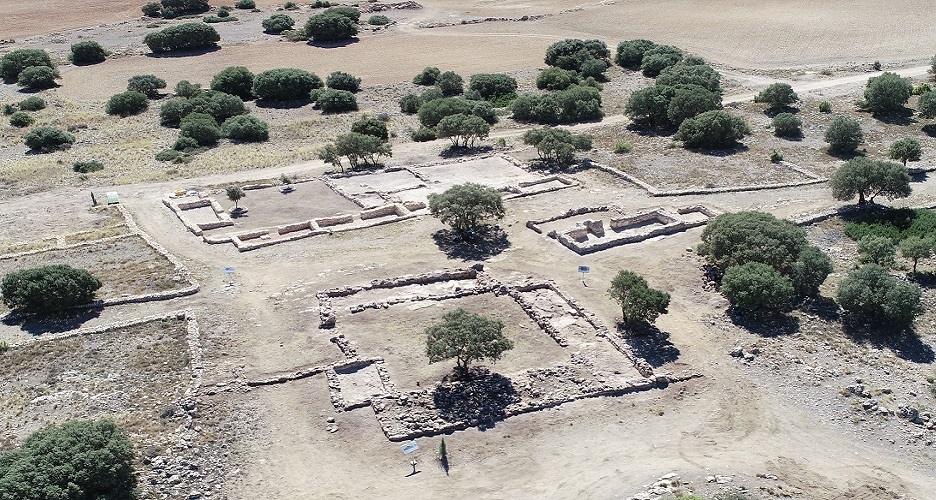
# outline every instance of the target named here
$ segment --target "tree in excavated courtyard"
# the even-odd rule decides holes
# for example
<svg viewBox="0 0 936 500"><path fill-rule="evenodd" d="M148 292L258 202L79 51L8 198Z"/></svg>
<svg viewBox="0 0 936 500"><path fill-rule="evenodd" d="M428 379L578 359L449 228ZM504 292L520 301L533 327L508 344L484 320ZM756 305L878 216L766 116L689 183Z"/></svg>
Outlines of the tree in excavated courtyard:
<svg viewBox="0 0 936 500"><path fill-rule="evenodd" d="M430 213L444 223L450 226L461 237L467 239L471 234L489 221L503 219L505 211L501 194L492 188L474 183L456 185L441 193L431 193L428 198Z"/></svg>
<svg viewBox="0 0 936 500"><path fill-rule="evenodd" d="M430 364L451 359L456 359L456 371L461 375L468 375L470 363L486 359L495 362L501 358L505 352L513 348L514 344L503 332L504 325L502 321L459 308L454 311L445 314L440 322L427 328L425 332L427 337L426 351Z"/></svg>
<svg viewBox="0 0 936 500"><path fill-rule="evenodd" d="M238 205L239 201L244 198L246 194L243 189L239 186L235 185L230 185L226 187L226 194L229 200L235 204L235 210L239 209Z"/></svg>
<svg viewBox="0 0 936 500"><path fill-rule="evenodd" d="M41 314L59 313L70 307L87 304L94 300L95 293L103 284L87 270L74 268L64 264L51 265L14 271L4 276L0 285L0 293L4 305L14 311Z"/></svg>
<svg viewBox="0 0 936 500"><path fill-rule="evenodd" d="M882 195L889 199L908 197L911 193L910 178L905 168L898 163L858 157L848 161L834 172L829 182L834 198L841 201L848 201L858 196L858 205L864 205L869 202L873 204L875 196Z"/></svg>
<svg viewBox="0 0 936 500"><path fill-rule="evenodd" d="M621 307L623 318L626 323L633 326L653 323L659 315L667 313L670 297L669 293L651 288L644 278L630 271L620 270L612 281L608 293Z"/></svg>

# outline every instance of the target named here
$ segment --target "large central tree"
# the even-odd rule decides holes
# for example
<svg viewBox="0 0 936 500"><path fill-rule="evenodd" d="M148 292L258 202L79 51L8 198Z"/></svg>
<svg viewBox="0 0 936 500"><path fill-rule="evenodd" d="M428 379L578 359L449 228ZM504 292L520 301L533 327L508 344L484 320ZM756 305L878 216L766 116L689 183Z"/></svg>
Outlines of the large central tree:
<svg viewBox="0 0 936 500"><path fill-rule="evenodd" d="M869 202L873 203L875 196L880 195L890 198L908 197L911 193L910 178L904 166L894 162L872 160L865 157L858 157L849 161L837 169L830 179L830 186L834 197L839 200L846 201L858 196L858 204L863 205Z"/></svg>
<svg viewBox="0 0 936 500"><path fill-rule="evenodd" d="M514 347L513 342L503 334L504 322L493 319L459 308L444 315L442 321L426 329L427 342L426 352L430 363L456 358L456 369L462 374L467 374L470 362L483 359L498 360L507 351Z"/></svg>
<svg viewBox="0 0 936 500"><path fill-rule="evenodd" d="M468 183L454 186L442 193L433 193L428 196L429 206L431 214L450 226L460 235L464 237L488 220L498 220L504 217L505 211L501 195L492 188L473 183Z"/></svg>

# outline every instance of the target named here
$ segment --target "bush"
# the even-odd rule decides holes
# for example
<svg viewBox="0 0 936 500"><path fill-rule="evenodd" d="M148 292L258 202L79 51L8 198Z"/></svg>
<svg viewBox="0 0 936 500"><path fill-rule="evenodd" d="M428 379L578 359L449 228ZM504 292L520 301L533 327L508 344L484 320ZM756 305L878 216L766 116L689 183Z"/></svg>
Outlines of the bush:
<svg viewBox="0 0 936 500"><path fill-rule="evenodd" d="M202 23L185 23L168 27L160 31L150 33L145 36L144 43L155 53L162 53L174 51L193 50L215 47L220 37L215 29Z"/></svg>
<svg viewBox="0 0 936 500"><path fill-rule="evenodd" d="M898 140L891 144L888 153L889 158L900 161L906 166L908 161L920 161L922 154L922 148L920 143L917 139L910 137L905 137Z"/></svg>
<svg viewBox="0 0 936 500"><path fill-rule="evenodd" d="M784 112L778 114L773 118L772 123L774 131L774 135L780 137L798 137L802 136L801 125L802 127L802 121L794 114Z"/></svg>
<svg viewBox="0 0 936 500"><path fill-rule="evenodd" d="M804 246L792 267L792 271L789 275L797 295L801 297L814 296L818 295L819 288L833 270L833 266L831 258L819 248L811 245Z"/></svg>
<svg viewBox="0 0 936 500"><path fill-rule="evenodd" d="M131 499L137 497L133 445L126 433L109 420L72 420L60 425L34 432L27 437L21 447L0 455L0 496L22 500L57 499Z"/></svg>
<svg viewBox="0 0 936 500"><path fill-rule="evenodd" d="M412 132L411 139L416 142L426 142L438 139L436 133L434 129L424 126Z"/></svg>
<svg viewBox="0 0 936 500"><path fill-rule="evenodd" d="M920 301L921 292L918 286L899 280L889 274L885 268L875 264L868 264L847 275L838 286L836 299L840 306L851 314L863 317L877 323L901 327L910 325L915 317L925 311Z"/></svg>
<svg viewBox="0 0 936 500"><path fill-rule="evenodd" d="M253 116L247 115L239 115L231 117L224 121L221 128L224 135L230 139L243 142L260 142L268 140L269 136L269 127L267 123Z"/></svg>
<svg viewBox="0 0 936 500"><path fill-rule="evenodd" d="M56 86L55 79L60 77L58 70L44 66L33 66L25 69L20 73L17 84L22 87L30 89L48 89Z"/></svg>
<svg viewBox="0 0 936 500"><path fill-rule="evenodd" d="M436 85L445 97L457 95L462 93L464 89L463 86L463 77L452 71L446 71L440 75L436 82Z"/></svg>
<svg viewBox="0 0 936 500"><path fill-rule="evenodd" d="M823 101L819 104L818 108L820 112L826 113L830 113L832 110L831 104L827 101Z"/></svg>
<svg viewBox="0 0 936 500"><path fill-rule="evenodd" d="M914 86L912 93L914 95L921 95L926 93L932 91L931 87L928 83L924 82Z"/></svg>
<svg viewBox="0 0 936 500"><path fill-rule="evenodd" d="M721 95L701 86L693 84L682 84L675 87L666 109L667 121L674 126L678 127L686 120L697 116L705 112L721 109Z"/></svg>
<svg viewBox="0 0 936 500"><path fill-rule="evenodd" d="M19 106L20 109L26 111L38 111L44 109L46 105L45 101L41 98L37 96L32 96L20 101Z"/></svg>
<svg viewBox="0 0 936 500"><path fill-rule="evenodd" d="M180 160L183 156L182 152L175 150L171 149L169 150L165 150L160 152L155 155L155 159L158 161L175 161Z"/></svg>
<svg viewBox="0 0 936 500"><path fill-rule="evenodd" d="M331 13L323 13L310 17L305 26L305 33L315 42L328 42L348 39L354 36L358 33L358 28L354 21L343 15Z"/></svg>
<svg viewBox="0 0 936 500"><path fill-rule="evenodd" d="M610 56L610 52L605 43L599 40L566 39L554 43L547 48L544 61L547 65L569 70L573 70L583 74L583 76L591 76L597 78L603 78L603 74L608 65L606 61Z"/></svg>
<svg viewBox="0 0 936 500"><path fill-rule="evenodd" d="M255 9L256 5L254 0L237 0L234 5L238 9L242 9L246 10Z"/></svg>
<svg viewBox="0 0 936 500"><path fill-rule="evenodd" d="M592 136L585 134L573 134L565 129L550 127L544 127L536 129L532 129L523 134L523 142L536 148L539 157L543 162L557 164L561 166L574 162L574 152L591 150L592 144Z"/></svg>
<svg viewBox="0 0 936 500"><path fill-rule="evenodd" d="M645 52L657 45L652 41L641 39L624 41L618 44L615 58L615 62L620 66L635 69L640 68Z"/></svg>
<svg viewBox="0 0 936 500"><path fill-rule="evenodd" d="M70 307L87 304L93 301L95 292L102 286L101 282L84 269L76 269L64 264L60 264L15 271L5 275L0 285L0 292L4 304L13 311L30 313L45 314L60 312Z"/></svg>
<svg viewBox="0 0 936 500"><path fill-rule="evenodd" d="M241 66L232 66L224 69L212 77L210 88L214 90L237 96L244 100L250 100L254 98L253 89L255 75L245 67Z"/></svg>
<svg viewBox="0 0 936 500"><path fill-rule="evenodd" d="M438 87L433 86L423 91L420 97L423 103L438 99L441 99L445 97L441 91Z"/></svg>
<svg viewBox="0 0 936 500"><path fill-rule="evenodd" d="M423 100L418 96L414 94L406 94L400 101L400 105L401 111L408 114L412 114L417 113L420 107L423 103Z"/></svg>
<svg viewBox="0 0 936 500"><path fill-rule="evenodd" d="M207 0L161 0L162 14L164 18L177 17L185 15L203 13L209 11L210 7Z"/></svg>
<svg viewBox="0 0 936 500"><path fill-rule="evenodd" d="M627 142L616 142L613 146L613 152L618 154L622 154L629 153L633 148L632 144Z"/></svg>
<svg viewBox="0 0 936 500"><path fill-rule="evenodd" d="M764 212L738 212L722 214L709 221L702 232L702 242L698 248L698 253L707 259L710 264L723 271L729 267L741 265L750 262L758 262L771 265L784 275L790 275L799 256L808 245L804 230L789 221L780 219Z"/></svg>
<svg viewBox="0 0 936 500"><path fill-rule="evenodd" d="M146 95L147 97L152 98L158 97L158 90L161 89L166 88L167 84L164 80L150 74L151 75L139 75L131 77L128 81L127 90L131 92L138 92Z"/></svg>
<svg viewBox="0 0 936 500"><path fill-rule="evenodd" d="M12 104L6 103L5 105L4 103L2 110L4 115L8 116L13 114L14 113L18 110L18 106L16 104Z"/></svg>
<svg viewBox="0 0 936 500"><path fill-rule="evenodd" d="M386 25L390 23L390 19L386 16L378 14L376 15L372 15L367 21L368 25L381 26Z"/></svg>
<svg viewBox="0 0 936 500"><path fill-rule="evenodd" d="M193 112L186 116L180 123L180 136L193 138L200 146L209 146L215 144L223 135L222 131L213 117L207 114Z"/></svg>
<svg viewBox="0 0 936 500"><path fill-rule="evenodd" d="M920 116L924 118L932 118L936 117L936 92L928 92L921 95L918 102L918 105Z"/></svg>
<svg viewBox="0 0 936 500"><path fill-rule="evenodd" d="M15 127L22 128L31 125L35 120L27 113L21 111L17 111L11 115L9 121L10 125Z"/></svg>
<svg viewBox="0 0 936 500"><path fill-rule="evenodd" d="M32 150L35 151L47 152L59 149L67 149L70 145L74 143L75 139L72 135L59 129L51 127L37 127L28 133L24 138L24 144Z"/></svg>
<svg viewBox="0 0 936 500"><path fill-rule="evenodd" d="M329 8L323 12L323 14L336 15L344 16L350 20L355 23L359 22L361 13L355 8L348 6L338 6Z"/></svg>
<svg viewBox="0 0 936 500"><path fill-rule="evenodd" d="M720 81L720 74L710 66L706 64L692 64L692 60L685 60L665 68L660 72L656 79L656 85L663 85L675 86L684 85L696 85L704 88L713 93L719 93L719 101L721 92Z"/></svg>
<svg viewBox="0 0 936 500"><path fill-rule="evenodd" d="M69 58L75 65L86 64L91 64L103 62L109 54L97 41L83 41L71 45Z"/></svg>
<svg viewBox="0 0 936 500"><path fill-rule="evenodd" d="M75 172L84 174L99 171L103 169L103 164L97 161L88 161L86 162L75 162L72 169Z"/></svg>
<svg viewBox="0 0 936 500"><path fill-rule="evenodd" d="M777 311L787 306L792 302L794 295L794 289L790 279L779 272L769 265L757 262L749 262L742 265L727 267L721 285L721 291L733 306L744 311L755 312L765 311L770 312Z"/></svg>
<svg viewBox="0 0 936 500"><path fill-rule="evenodd" d="M700 148L725 149L733 147L741 139L752 132L744 120L725 111L715 110L705 112L695 117L685 120L680 126L675 138L684 142L686 148Z"/></svg>
<svg viewBox="0 0 936 500"><path fill-rule="evenodd" d="M221 6L218 11L217 17L220 18L227 18L231 17L229 8L229 6L224 5L226 6Z"/></svg>
<svg viewBox="0 0 936 500"><path fill-rule="evenodd" d="M362 134L374 136L384 141L389 140L389 135L387 127L383 121L368 116L364 116L352 124L351 131Z"/></svg>
<svg viewBox="0 0 936 500"><path fill-rule="evenodd" d="M140 92L129 91L113 95L108 101L105 107L106 114L117 115L124 117L140 113L146 110L148 106L148 97Z"/></svg>
<svg viewBox="0 0 936 500"><path fill-rule="evenodd" d="M179 136L171 148L176 152L190 152L198 150L201 148L197 140L190 137L184 136ZM175 159L174 157L169 159Z"/></svg>
<svg viewBox="0 0 936 500"><path fill-rule="evenodd" d="M243 115L249 112L244 103L239 97L222 92L211 90L202 93L189 101L192 106L192 111L211 115L220 124L232 116Z"/></svg>
<svg viewBox="0 0 936 500"><path fill-rule="evenodd" d="M148 17L157 18L162 17L161 8L160 4L154 1L144 4L141 8L143 14Z"/></svg>
<svg viewBox="0 0 936 500"><path fill-rule="evenodd" d="M49 56L44 50L34 49L18 49L5 54L0 60L0 78L11 81L16 81L21 72L29 67L42 66L55 69Z"/></svg>
<svg viewBox="0 0 936 500"><path fill-rule="evenodd" d="M784 159L784 155L779 150L773 149L770 154L770 159L772 163L778 163L783 161Z"/></svg>
<svg viewBox="0 0 936 500"><path fill-rule="evenodd" d="M238 18L230 15L227 11L221 10L218 16L206 16L202 18L203 22L211 24L215 23L228 22L233 22L238 20Z"/></svg>
<svg viewBox="0 0 936 500"><path fill-rule="evenodd" d="M754 101L757 103L766 103L769 109L781 109L789 106L799 101L799 97L788 83L774 83L767 87L755 96Z"/></svg>
<svg viewBox="0 0 936 500"><path fill-rule="evenodd" d="M434 128L444 117L457 114L472 114L484 118L488 123L492 124L497 121L490 104L483 101L470 101L465 99L455 98L443 98L425 102L419 109L418 114L420 122L424 127Z"/></svg>
<svg viewBox="0 0 936 500"><path fill-rule="evenodd" d="M327 77L326 82L327 87L338 90L342 90L352 92L358 92L360 88L361 79L347 73L339 71L335 71Z"/></svg>
<svg viewBox="0 0 936 500"><path fill-rule="evenodd" d="M653 78L658 76L663 70L670 66L674 65L683 59L683 54L681 50L675 47L667 45L656 45L644 52L640 68L644 76Z"/></svg>
<svg viewBox="0 0 936 500"><path fill-rule="evenodd" d="M517 86L517 80L505 74L475 74L470 77L469 84L469 88L479 93L481 97L487 100L493 100L500 96L504 96L515 93Z"/></svg>
<svg viewBox="0 0 936 500"><path fill-rule="evenodd" d="M833 119L826 131L823 139L829 144L829 151L834 154L848 155L854 153L859 145L863 142L863 134L859 122L852 118L840 116Z"/></svg>
<svg viewBox="0 0 936 500"><path fill-rule="evenodd" d="M668 114L669 105L676 93L676 89L670 86L654 85L632 93L625 107L625 114L635 121L642 122L651 127L667 127L672 126Z"/></svg>
<svg viewBox="0 0 936 500"><path fill-rule="evenodd" d="M323 112L328 113L339 113L343 112L354 111L358 109L358 105L355 97L353 93L345 90L337 90L329 88L321 92L318 97L316 102Z"/></svg>
<svg viewBox="0 0 936 500"><path fill-rule="evenodd" d="M486 138L490 130L490 125L483 119L477 116L465 114L455 114L446 116L441 120L436 127L436 136L440 138L447 138L451 139L454 147L466 147L473 146L476 140Z"/></svg>
<svg viewBox="0 0 936 500"><path fill-rule="evenodd" d="M908 78L901 77L895 73L885 72L879 76L869 78L864 94L865 102L868 110L875 114L891 114L901 112L912 94L913 86Z"/></svg>
<svg viewBox="0 0 936 500"><path fill-rule="evenodd" d="M279 34L287 30L292 29L295 23L294 19L288 15L284 14L275 14L265 19L261 22L265 32L271 34Z"/></svg>
<svg viewBox="0 0 936 500"><path fill-rule="evenodd" d="M858 253L858 261L861 263L872 263L889 268L895 265L896 246L892 240L884 236L866 235L859 240L857 245Z"/></svg>
<svg viewBox="0 0 936 500"><path fill-rule="evenodd" d="M536 78L536 88L544 90L563 90L571 86L579 83L580 79L578 73L572 70L567 70L556 67L550 67L541 71Z"/></svg>
<svg viewBox="0 0 936 500"><path fill-rule="evenodd" d="M522 94L511 103L513 118L520 121L529 121L544 124L569 123L598 119L604 116L601 107L601 96L598 90L592 87L576 85L563 90L544 95L528 94Z"/></svg>
<svg viewBox="0 0 936 500"><path fill-rule="evenodd" d="M441 73L439 69L435 67L425 67L420 74L416 75L413 79L413 83L419 85L423 85L427 86L431 85L435 85Z"/></svg>
<svg viewBox="0 0 936 500"><path fill-rule="evenodd" d="M463 237L467 237L473 231L489 220L499 220L504 217L505 211L501 194L492 188L474 183L467 183L454 186L441 193L431 193L428 197L430 213L443 223L451 226L454 231Z"/></svg>
<svg viewBox="0 0 936 500"><path fill-rule="evenodd" d="M622 270L615 276L608 291L609 295L621 306L624 321L630 325L640 325L653 323L659 315L667 313L670 297L668 293L651 288L644 278L632 272Z"/></svg>
<svg viewBox="0 0 936 500"><path fill-rule="evenodd" d="M202 91L201 84L194 84L186 80L183 80L178 82L174 89L174 94L179 97L186 98L192 98L198 96Z"/></svg>
<svg viewBox="0 0 936 500"><path fill-rule="evenodd" d="M859 240L867 235L873 235L884 236L895 242L914 236L923 238L936 233L936 211L925 209L905 209L889 209L860 212L856 215L851 216L845 225L845 233L854 240Z"/></svg>
<svg viewBox="0 0 936 500"><path fill-rule="evenodd" d="M280 68L262 72L255 77L252 89L254 95L263 100L278 102L308 99L312 90L323 87L323 82L318 76L303 70L288 68Z"/></svg>

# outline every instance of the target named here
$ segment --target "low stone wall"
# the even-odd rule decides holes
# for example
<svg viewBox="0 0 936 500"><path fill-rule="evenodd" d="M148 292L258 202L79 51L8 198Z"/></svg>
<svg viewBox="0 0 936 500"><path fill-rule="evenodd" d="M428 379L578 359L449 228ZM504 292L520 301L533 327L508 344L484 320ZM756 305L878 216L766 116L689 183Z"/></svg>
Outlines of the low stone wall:
<svg viewBox="0 0 936 500"><path fill-rule="evenodd" d="M296 223L279 226L277 228L277 233L281 235L292 232L304 230L309 230L316 229L313 227L314 221L304 221Z"/></svg>
<svg viewBox="0 0 936 500"><path fill-rule="evenodd" d="M677 209L677 214L684 215L692 213L701 213L709 218L713 218L717 216L720 212L709 208L703 205L692 205L683 207Z"/></svg>
<svg viewBox="0 0 936 500"><path fill-rule="evenodd" d="M164 198L162 201L164 205L172 210L187 229L197 236L203 236L204 231L215 229L222 227L234 226L234 223L226 213L225 215L223 207L214 199L205 197L189 201L178 201L173 198ZM191 220L184 212L191 209L207 207L212 207L218 219L217 221L203 222L197 223Z"/></svg>
<svg viewBox="0 0 936 500"><path fill-rule="evenodd" d="M351 223L354 219L353 215L349 214L344 214L336 216L314 219L313 221L317 226L322 227L328 227L343 224Z"/></svg>
<svg viewBox="0 0 936 500"><path fill-rule="evenodd" d="M401 205L393 204L382 206L360 212L360 216L362 220L366 220L376 218L388 216L392 215L397 216L404 216L409 212Z"/></svg>
<svg viewBox="0 0 936 500"><path fill-rule="evenodd" d="M590 213L604 212L608 212L614 209L614 207L606 206L598 206L596 207L584 207L576 209L570 209L565 213L544 219L530 220L526 222L526 227L540 234L543 232L539 225L562 219Z"/></svg>

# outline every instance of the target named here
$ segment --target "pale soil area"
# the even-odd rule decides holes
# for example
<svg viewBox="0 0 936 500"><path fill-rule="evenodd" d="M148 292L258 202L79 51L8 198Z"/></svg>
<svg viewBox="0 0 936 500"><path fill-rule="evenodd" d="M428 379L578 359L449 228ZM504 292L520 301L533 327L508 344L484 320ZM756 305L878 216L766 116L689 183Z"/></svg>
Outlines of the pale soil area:
<svg viewBox="0 0 936 500"><path fill-rule="evenodd" d="M398 444L388 441L369 407L336 414L324 375L248 390L242 383L343 359L328 330L319 330L318 290L475 263L447 253L432 238L444 226L431 217L282 244L241 254L231 245L208 245L187 231L159 199L174 190L290 176L307 179L327 172L314 157L315 146L347 127L356 115L324 116L312 110L251 109L272 125L272 142L257 146L225 144L182 166L155 163L151 156L174 141L175 130L158 127L157 107L114 128L101 113L103 101L135 74L154 73L173 84L182 78L207 83L218 70L235 63L256 70L287 66L308 68L323 76L338 68L364 78L363 111L391 111L391 130L397 134L391 166L437 161L444 142L413 144L405 141L415 119L400 115L395 100L416 87L406 82L426 64L467 75L481 71L512 71L529 87L546 45L565 36L606 38L612 48L619 39L645 37L686 48L724 67L758 68L726 71L726 87L742 101L775 78L787 79L813 94L802 106L806 137L800 142L772 138L760 107L747 103L734 108L758 129L747 150L720 159L666 149L667 137L637 137L619 115L575 129L596 130L604 147L620 139L634 142L635 149L618 160L668 186L763 182L766 168L781 181L792 175L764 163L766 152L777 147L813 173L826 175L838 162L819 150L826 116L814 111L818 99L830 98L836 113L849 111L869 74L834 80L880 59L885 65L929 60L936 14L923 2L893 1L886 8L906 15L883 19L880 3L625 1L591 2L426 2L427 9L391 13L401 23L385 32L363 34L357 43L331 49L274 41L246 30L271 12L270 3L227 29L245 39L196 57L158 58L141 55L138 4L109 4L107 18L90 9L35 22L58 4L0 2L0 34L5 38L128 19L109 33L130 29L125 55L91 67L63 67L62 87L45 93L54 107L36 114L43 123L64 125L79 116L78 143L71 151L25 157L20 131L3 125L0 170L5 185L0 203L1 243L39 240L109 226L106 214L88 212L89 192L116 191L142 227L188 266L203 288L198 294L169 301L111 307L74 320L85 328L187 308L198 316L204 353L203 388L185 453L211 480L193 475L154 486L154 498L268 498L629 498L666 473L676 472L693 491L705 494L745 486L758 498L847 499L925 499L936 487L934 432L896 417L869 413L840 391L861 376L883 405L915 404L932 412L936 403L924 383L933 359L901 357L901 346L875 345L843 335L840 323L809 312L795 314L802 331L776 337L739 327L725 313L727 301L709 286L694 252L702 228L582 256L523 226L526 221L558 215L571 208L614 204L628 213L658 206L705 205L722 211L765 210L781 217L797 217L839 206L825 185L757 192L656 199L612 174L587 169L571 174L582 186L509 201L503 227L508 245L482 258L492 277L551 279L613 331L621 311L607 297L608 280L620 269L633 269L673 296L669 313L658 320L659 335L628 340L660 373L694 371L704 377L648 392L585 400L510 418L486 430L468 429L445 436L452 468L447 476L435 461L440 437L419 438L419 474L414 475ZM405 304L340 319L358 328L352 340L363 355L383 355L403 387L425 386L443 375L445 364L429 366L414 339L422 325L459 301L410 310ZM529 335L534 329L511 302L461 301L511 318L508 331L524 339L500 364L484 364L496 372L553 364L560 357L554 345ZM332 208L328 198L248 192L250 222L264 225ZM925 143L924 167L932 161L932 140L920 133L920 122L903 128L859 115L874 158L897 136L915 135ZM604 94L608 114L619 114L628 93L648 83L642 77L613 69ZM417 23L548 14L540 20L417 28ZM925 175L913 184L914 194L899 205L930 205L936 202L936 183ZM100 177L78 178L69 165L99 154L110 156ZM934 318L930 311L916 323L921 353L936 346ZM19 324L0 323L0 339L13 343L57 327L28 331ZM133 260L120 268L136 274L151 263L142 254L112 250L105 259ZM854 251L844 242L811 229L810 237L844 258ZM55 45L59 58L78 33L26 40L28 46ZM493 133L516 147L522 126L506 119ZM19 437L34 426L12 408L5 422ZM760 352L748 362L728 354L737 345ZM26 97L7 84L0 91L4 103ZM41 383L17 390L17 402L41 388ZM107 360L117 370L142 358ZM936 300L931 285L923 292L930 310ZM92 408L78 407L74 416L99 416ZM730 477L724 485L705 481L714 474ZM49 380L41 365L30 377ZM576 266L592 266L583 282ZM913 66L913 77L924 77L926 67ZM74 363L68 369L106 373ZM536 153L523 149L512 154L530 159ZM293 197L309 207L282 205ZM833 77L814 70L836 67ZM687 184L687 171L703 176ZM160 410L154 398L146 416Z"/></svg>

